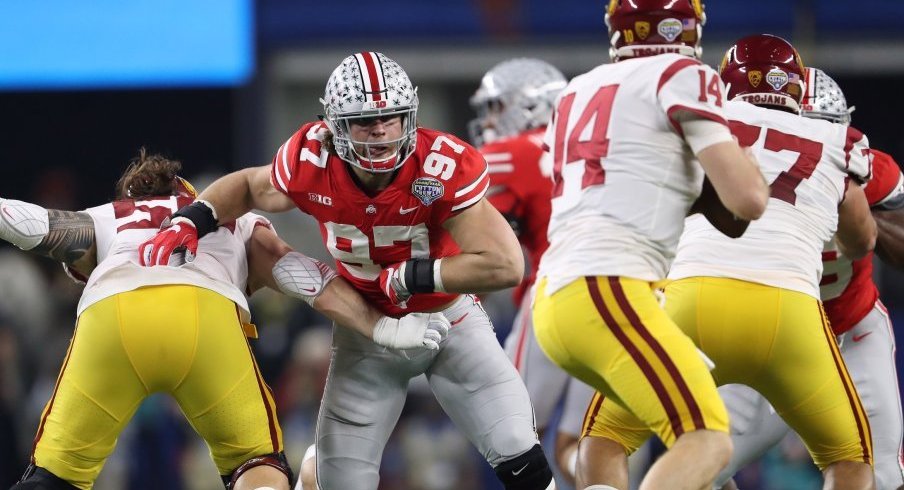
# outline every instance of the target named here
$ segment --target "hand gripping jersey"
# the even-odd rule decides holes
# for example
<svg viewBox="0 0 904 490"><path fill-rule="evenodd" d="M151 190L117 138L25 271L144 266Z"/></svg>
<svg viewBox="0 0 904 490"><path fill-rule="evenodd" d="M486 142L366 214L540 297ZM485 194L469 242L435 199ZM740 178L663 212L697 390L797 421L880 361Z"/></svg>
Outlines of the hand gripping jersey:
<svg viewBox="0 0 904 490"><path fill-rule="evenodd" d="M694 59L674 53L626 60L601 66L572 80L559 96L553 123L547 130L545 141L553 154L553 183L552 214L549 229L550 247L544 255L539 275L549 277L547 292L552 293L580 276L622 276L651 281L662 280L666 275L683 228L684 217L701 191L703 170L682 137L676 113L686 111L714 121L725 123L722 107L724 88L717 72Z"/></svg>
<svg viewBox="0 0 904 490"><path fill-rule="evenodd" d="M852 261L839 252L833 240L829 240L825 245L822 256L824 269L820 284L820 294L835 335L841 335L857 325L872 309L878 297L878 290L872 278L872 253L856 261ZM898 209L904 206L904 176L892 157L875 149L871 149L873 177L864 190L871 207L881 209Z"/></svg>
<svg viewBox="0 0 904 490"><path fill-rule="evenodd" d="M519 135L494 141L479 149L487 161L490 180L490 186L486 195L491 204L515 226L519 240L527 251L532 270L514 292L515 302L520 303L523 296L533 283L541 257L548 246L546 234L551 210L550 203L551 182L549 178L552 170L551 156L542 149L544 127L519 133Z"/></svg>
<svg viewBox="0 0 904 490"><path fill-rule="evenodd" d="M274 187L289 196L300 210L314 217L319 223L324 244L336 260L338 272L352 283L367 300L385 314L395 316L438 308L452 301L456 294L435 293L414 295L407 303L407 309L402 309L390 303L380 289L378 278L383 267L413 258L441 258L459 253L459 248L443 226L445 221L479 201L487 191L489 180L486 162L475 149L452 135L423 128L418 128L416 149L387 188L372 196L357 186L346 163L322 147L329 130L324 123L314 122L305 125L284 143L275 156L272 164L271 181Z"/></svg>
<svg viewBox="0 0 904 490"><path fill-rule="evenodd" d="M856 129L825 121L805 118L778 110L761 108L741 101L726 102L726 110L732 131L742 146L751 146L760 164L761 170L771 189L771 197L763 217L751 223L744 235L737 239L727 238L709 224L703 216L695 215L688 219L669 278L676 279L694 276L728 277L801 292L819 299L819 278L822 270L821 253L824 243L832 238L837 228L838 206L843 200L847 182L850 177L864 183L870 178L870 164L867 138Z"/></svg>
<svg viewBox="0 0 904 490"><path fill-rule="evenodd" d="M112 295L146 286L182 284L198 286L219 293L236 303L242 311L242 321L248 322L250 314L245 294L248 272L246 245L255 226L271 226L267 218L249 213L201 238L197 255L194 260L177 267L163 267L143 268L138 263L138 246L157 233L163 220L180 208L192 202L191 198L171 196L141 200L121 200L85 210L94 220L97 246L97 266L88 279L77 309L78 316L89 306Z"/></svg>

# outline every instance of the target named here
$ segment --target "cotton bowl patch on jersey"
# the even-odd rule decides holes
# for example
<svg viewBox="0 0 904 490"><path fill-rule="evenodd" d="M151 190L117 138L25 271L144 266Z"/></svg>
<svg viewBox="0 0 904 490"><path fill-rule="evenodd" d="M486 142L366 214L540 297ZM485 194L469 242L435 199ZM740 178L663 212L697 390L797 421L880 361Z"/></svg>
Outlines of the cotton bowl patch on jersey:
<svg viewBox="0 0 904 490"><path fill-rule="evenodd" d="M422 177L413 181L411 188L412 194L420 200L425 205L429 205L440 198L444 195L444 185L438 180L431 177Z"/></svg>

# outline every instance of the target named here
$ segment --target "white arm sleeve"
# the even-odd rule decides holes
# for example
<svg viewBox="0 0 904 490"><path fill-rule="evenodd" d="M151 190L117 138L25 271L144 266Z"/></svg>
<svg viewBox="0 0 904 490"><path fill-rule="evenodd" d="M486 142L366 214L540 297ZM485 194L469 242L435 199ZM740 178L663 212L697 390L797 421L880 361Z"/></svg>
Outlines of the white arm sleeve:
<svg viewBox="0 0 904 490"><path fill-rule="evenodd" d="M318 260L306 256L293 250L277 261L272 271L274 279L281 291L287 295L302 300L312 307L315 300L330 282L337 277L336 272L327 265Z"/></svg>
<svg viewBox="0 0 904 490"><path fill-rule="evenodd" d="M698 154L703 150L714 144L723 142L732 141L733 137L728 127L721 123L708 119L697 117L690 113L682 112L682 116L678 116L680 124L684 137L694 154Z"/></svg>
<svg viewBox="0 0 904 490"><path fill-rule="evenodd" d="M49 231L49 222L48 211L44 208L35 204L21 201L9 200L0 198L0 238L24 250L30 250L40 244Z"/></svg>

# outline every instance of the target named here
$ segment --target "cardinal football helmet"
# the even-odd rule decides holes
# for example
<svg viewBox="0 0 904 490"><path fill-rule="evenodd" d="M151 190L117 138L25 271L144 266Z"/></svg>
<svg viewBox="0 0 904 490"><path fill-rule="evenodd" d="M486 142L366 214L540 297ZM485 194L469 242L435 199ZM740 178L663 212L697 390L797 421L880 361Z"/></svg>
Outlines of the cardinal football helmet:
<svg viewBox="0 0 904 490"><path fill-rule="evenodd" d="M807 67L805 73L806 90L801 105L801 115L811 118L822 119L845 125L849 125L851 121L851 114L856 107L848 107L845 96L838 84L821 69Z"/></svg>
<svg viewBox="0 0 904 490"><path fill-rule="evenodd" d="M393 60L378 52L360 52L345 58L328 79L322 101L324 108L324 119L332 133L334 148L339 157L353 165L370 172L380 173L393 171L401 166L414 150L416 142L416 115L418 104L417 89L412 84L404 70ZM378 142L355 141L351 139L350 124L354 119L391 116L401 116L402 136L395 140ZM391 156L378 159L371 157L371 146L381 146L395 145L395 150Z"/></svg>
<svg viewBox="0 0 904 490"><path fill-rule="evenodd" d="M567 84L567 80L559 70L545 61L529 58L515 58L500 63L491 68L483 77L479 87L470 100L470 104L477 114L477 118L469 122L468 128L472 142L478 147L498 138L513 136L525 130L540 127L548 123L554 108L555 99L558 94Z"/></svg>
<svg viewBox="0 0 904 490"><path fill-rule="evenodd" d="M758 105L784 108L799 113L805 86L805 68L797 51L788 41L776 36L765 34L746 36L736 42L726 53L720 66L720 74L728 89L728 100L737 98Z"/></svg>
<svg viewBox="0 0 904 490"><path fill-rule="evenodd" d="M610 0L605 17L605 21L609 31L611 60L616 61L620 59L668 53L676 53L699 58L702 52L700 41L706 17L701 0Z"/></svg>

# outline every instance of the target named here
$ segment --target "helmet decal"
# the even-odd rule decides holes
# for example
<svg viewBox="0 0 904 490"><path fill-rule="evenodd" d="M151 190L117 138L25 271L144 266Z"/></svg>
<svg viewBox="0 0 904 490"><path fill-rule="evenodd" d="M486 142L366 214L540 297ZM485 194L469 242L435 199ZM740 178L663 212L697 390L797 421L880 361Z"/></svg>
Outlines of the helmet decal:
<svg viewBox="0 0 904 490"><path fill-rule="evenodd" d="M655 55L665 53L676 53L699 58L702 52L700 40L706 19L702 3L698 0L611 0L606 9L605 22L609 30L610 46L610 57L615 61L626 58Z"/></svg>
<svg viewBox="0 0 904 490"><path fill-rule="evenodd" d="M755 88L759 87L763 77L762 72L758 70L749 70L748 73L748 79L751 85Z"/></svg>
<svg viewBox="0 0 904 490"><path fill-rule="evenodd" d="M641 40L645 40L648 36L650 32L650 23L645 21L636 21L634 30L637 34L637 35ZM630 31L626 31L626 34L632 32Z"/></svg>
<svg viewBox="0 0 904 490"><path fill-rule="evenodd" d="M720 66L720 74L728 89L728 99L740 99L757 105L778 107L795 112L799 111L804 85L805 69L795 48L787 41L779 37L766 34L746 36L737 41L726 53Z"/></svg>
<svg viewBox="0 0 904 490"><path fill-rule="evenodd" d="M773 69L767 73L766 78L767 83L776 91L780 90L787 85L788 81L788 74L780 69Z"/></svg>
<svg viewBox="0 0 904 490"><path fill-rule="evenodd" d="M675 41L681 33L683 29L682 22L677 19L669 18L659 22L657 29L658 33L669 42Z"/></svg>

